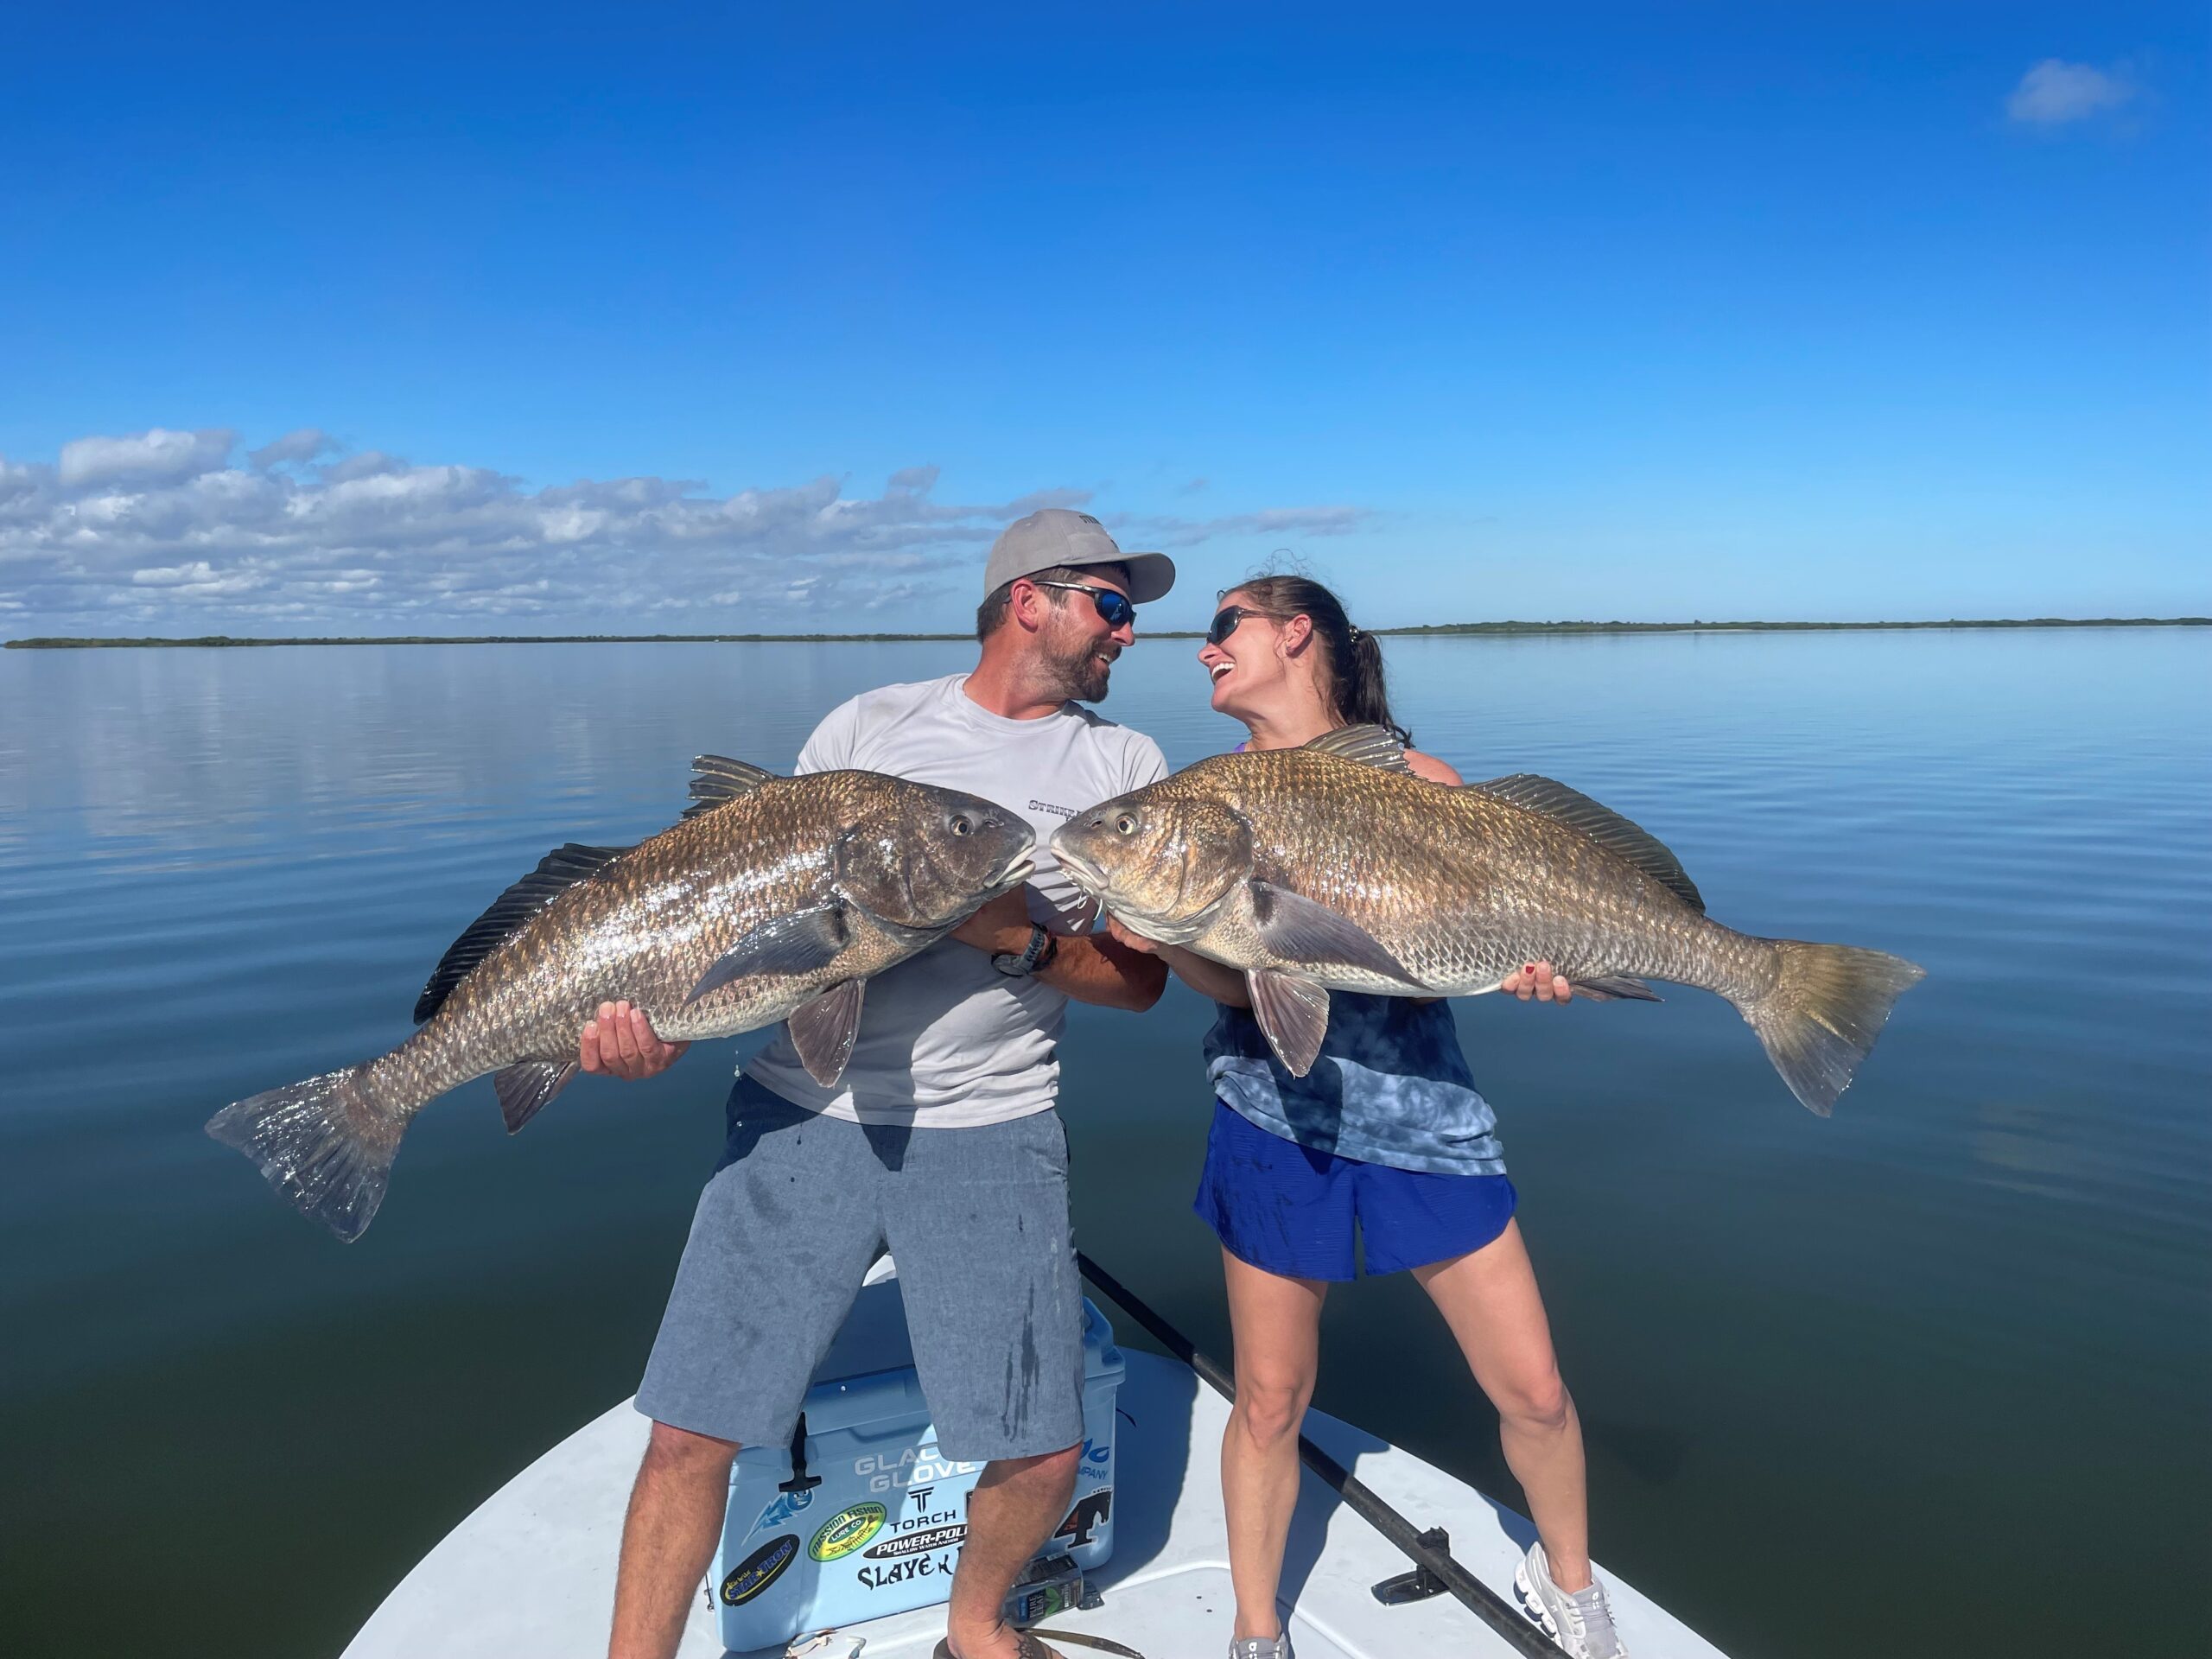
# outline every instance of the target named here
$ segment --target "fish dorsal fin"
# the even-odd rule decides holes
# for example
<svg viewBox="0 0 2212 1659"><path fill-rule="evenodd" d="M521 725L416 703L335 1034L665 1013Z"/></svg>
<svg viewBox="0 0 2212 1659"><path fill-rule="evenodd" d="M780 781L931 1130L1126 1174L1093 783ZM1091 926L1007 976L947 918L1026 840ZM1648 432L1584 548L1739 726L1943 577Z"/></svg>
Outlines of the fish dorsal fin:
<svg viewBox="0 0 2212 1659"><path fill-rule="evenodd" d="M1666 887L1698 912L1706 909L1701 895L1671 851L1638 825L1568 786L1540 775L1522 773L1490 780L1470 786L1526 810L1542 814L1584 833Z"/></svg>
<svg viewBox="0 0 2212 1659"><path fill-rule="evenodd" d="M695 817L728 801L740 797L777 778L775 773L731 758L715 755L701 755L695 758L693 776L689 791L692 801L681 816L685 819Z"/></svg>
<svg viewBox="0 0 2212 1659"><path fill-rule="evenodd" d="M1354 724L1334 729L1303 745L1304 748L1387 770L1411 774L1411 768L1405 758L1405 745L1391 731L1375 724Z"/></svg>
<svg viewBox="0 0 2212 1659"><path fill-rule="evenodd" d="M416 1002L412 1017L418 1025L434 1016L462 978L502 943L563 893L631 849L567 843L547 855L532 871L505 891L443 954Z"/></svg>

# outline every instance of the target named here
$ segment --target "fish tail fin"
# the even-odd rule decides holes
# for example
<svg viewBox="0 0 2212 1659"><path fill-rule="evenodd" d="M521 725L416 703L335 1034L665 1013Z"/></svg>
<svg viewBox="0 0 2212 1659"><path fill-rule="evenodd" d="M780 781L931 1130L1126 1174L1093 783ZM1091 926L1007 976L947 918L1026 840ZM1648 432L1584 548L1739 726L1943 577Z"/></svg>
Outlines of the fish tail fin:
<svg viewBox="0 0 2212 1659"><path fill-rule="evenodd" d="M251 1158L268 1182L304 1215L321 1222L342 1240L352 1243L367 1228L385 1195L392 1160L408 1116L378 1104L362 1085L368 1066L358 1066L321 1075L249 1097L219 1111L205 1125L208 1135Z"/></svg>
<svg viewBox="0 0 2212 1659"><path fill-rule="evenodd" d="M1737 1001L1738 1010L1757 1033L1770 1061L1801 1103L1815 1114L1827 1116L1872 1049L1897 997L1924 976L1924 969L1901 957L1867 949L1788 940L1770 941L1778 973L1770 987L1759 994Z"/></svg>

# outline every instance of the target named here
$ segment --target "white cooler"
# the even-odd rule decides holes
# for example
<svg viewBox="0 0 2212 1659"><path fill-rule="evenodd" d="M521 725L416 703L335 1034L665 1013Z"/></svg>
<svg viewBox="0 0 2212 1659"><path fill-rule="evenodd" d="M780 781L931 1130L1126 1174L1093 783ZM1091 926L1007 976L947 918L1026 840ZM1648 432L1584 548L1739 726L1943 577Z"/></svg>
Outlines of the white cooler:
<svg viewBox="0 0 2212 1659"><path fill-rule="evenodd" d="M805 1397L800 1442L792 1448L744 1447L734 1465L730 1499L712 1578L723 1645L736 1651L779 1648L800 1632L856 1623L945 1600L966 1527L968 1494L984 1465L943 1459L914 1370L898 1282L893 1276L864 1287ZM1084 1302L1084 1444L1072 1509L1046 1551L1062 1580L1069 1576L1065 1560L1087 1572L1111 1555L1116 1396L1125 1366L1106 1320L1087 1300ZM1037 1615L1053 1610L1051 1595L1039 1593Z"/></svg>

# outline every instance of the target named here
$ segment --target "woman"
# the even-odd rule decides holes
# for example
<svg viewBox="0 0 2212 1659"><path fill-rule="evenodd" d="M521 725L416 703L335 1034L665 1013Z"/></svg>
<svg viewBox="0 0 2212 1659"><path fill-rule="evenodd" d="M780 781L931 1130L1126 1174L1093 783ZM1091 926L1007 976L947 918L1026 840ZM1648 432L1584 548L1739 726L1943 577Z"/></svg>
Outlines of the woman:
<svg viewBox="0 0 2212 1659"><path fill-rule="evenodd" d="M1114 936L1134 949L1156 950L1182 978L1223 1006L1205 1046L1217 1100L1196 1210L1220 1238L1234 1337L1236 1397L1222 1446L1222 1475L1236 1609L1231 1659L1293 1659L1275 1602L1283 1552L1300 1478L1297 1432L1315 1385L1320 1313L1329 1283L1352 1279L1355 1217L1370 1273L1408 1270L1437 1306L1501 1420L1503 1448L1539 1530L1516 1582L1571 1656L1619 1659L1609 1605L1588 1565L1583 1446L1573 1405L1562 1383L1487 1104L1475 1090L1446 1002L1334 992L1321 1056L1303 1080L1280 1066L1252 1014L1242 973L1179 947L1148 943L1115 924ZM1291 748L1348 723L1376 723L1411 741L1389 713L1380 650L1325 587L1297 576L1272 575L1225 592L1198 658L1212 679L1211 706L1248 727L1247 749ZM1532 963L1500 987L1523 1000L1567 1001L1572 989L1547 963ZM1406 759L1417 775L1446 786L1463 781L1448 765L1408 748Z"/></svg>

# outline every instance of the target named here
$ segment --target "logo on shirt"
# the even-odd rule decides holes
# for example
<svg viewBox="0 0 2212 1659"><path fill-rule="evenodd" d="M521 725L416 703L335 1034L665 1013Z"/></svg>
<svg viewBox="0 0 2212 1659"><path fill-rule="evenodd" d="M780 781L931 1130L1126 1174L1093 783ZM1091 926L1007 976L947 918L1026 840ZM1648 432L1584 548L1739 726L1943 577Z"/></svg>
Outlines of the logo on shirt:
<svg viewBox="0 0 2212 1659"><path fill-rule="evenodd" d="M1028 802L1028 810L1034 812L1043 812L1071 819L1075 816L1077 810L1044 802L1033 798Z"/></svg>

